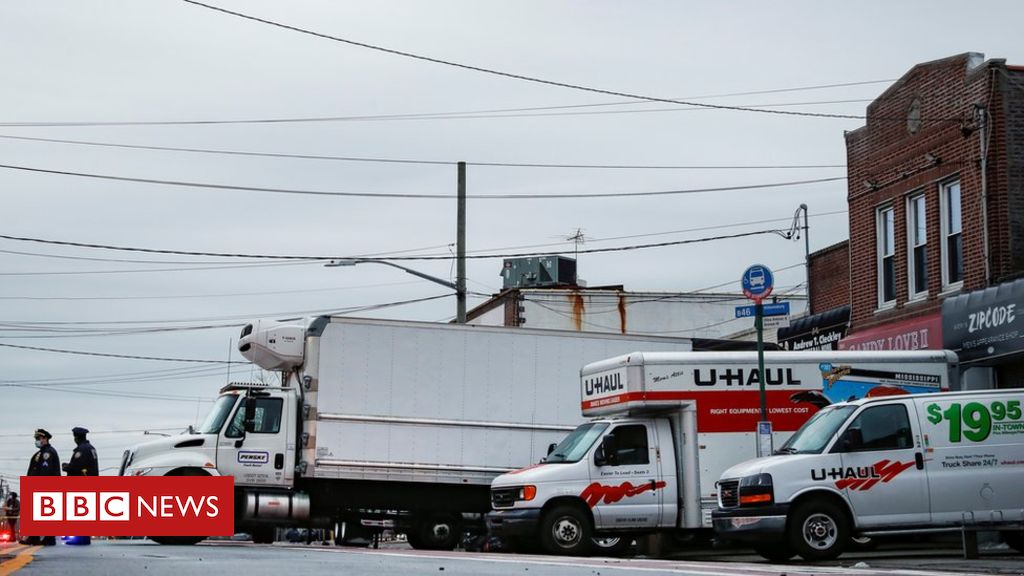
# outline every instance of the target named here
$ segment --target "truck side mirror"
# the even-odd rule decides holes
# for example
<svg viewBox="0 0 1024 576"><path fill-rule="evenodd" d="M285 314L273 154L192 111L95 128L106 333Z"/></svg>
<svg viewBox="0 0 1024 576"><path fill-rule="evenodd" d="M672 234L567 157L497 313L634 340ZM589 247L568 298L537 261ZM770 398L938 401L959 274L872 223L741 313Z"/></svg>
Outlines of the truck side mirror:
<svg viewBox="0 0 1024 576"><path fill-rule="evenodd" d="M839 445L841 452L852 452L860 450L864 446L862 431L858 428L850 428L845 431L840 439Z"/></svg>
<svg viewBox="0 0 1024 576"><path fill-rule="evenodd" d="M600 445L595 453L595 465L600 466L617 466L617 443L614 434L607 434L602 440Z"/></svg>
<svg viewBox="0 0 1024 576"><path fill-rule="evenodd" d="M246 433L255 431L255 422L256 402L255 398L247 396L243 400L244 417L243 424L243 428Z"/></svg>

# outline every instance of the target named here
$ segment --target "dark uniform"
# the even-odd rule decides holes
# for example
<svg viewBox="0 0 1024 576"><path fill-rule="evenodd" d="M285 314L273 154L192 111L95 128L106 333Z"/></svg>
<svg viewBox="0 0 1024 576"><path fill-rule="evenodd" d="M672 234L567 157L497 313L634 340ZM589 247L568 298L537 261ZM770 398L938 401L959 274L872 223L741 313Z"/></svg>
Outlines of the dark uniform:
<svg viewBox="0 0 1024 576"><path fill-rule="evenodd" d="M66 467L67 476L99 476L98 458L96 450L86 438L88 430L80 427L77 427L72 430L77 444L70 461Z"/></svg>
<svg viewBox="0 0 1024 576"><path fill-rule="evenodd" d="M20 502L17 493L11 492L8 496L5 506L5 512L7 519L7 523L12 539L16 539L18 533L17 528L18 518L20 514Z"/></svg>
<svg viewBox="0 0 1024 576"><path fill-rule="evenodd" d="M30 460L27 476L61 476L61 467L59 457L57 451L47 442L53 437L50 433L43 429L37 429L34 434L37 444L45 438L46 443L41 446L36 453ZM54 545L56 542L54 536L45 536L40 538L32 538L27 542L32 544L39 543L46 545Z"/></svg>

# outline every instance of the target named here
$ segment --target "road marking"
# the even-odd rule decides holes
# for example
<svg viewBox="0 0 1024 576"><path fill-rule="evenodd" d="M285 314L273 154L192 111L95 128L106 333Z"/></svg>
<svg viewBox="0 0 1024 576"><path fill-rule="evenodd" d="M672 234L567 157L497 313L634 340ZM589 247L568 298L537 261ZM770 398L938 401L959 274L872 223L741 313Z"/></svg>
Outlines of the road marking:
<svg viewBox="0 0 1024 576"><path fill-rule="evenodd" d="M32 546L24 549L11 559L0 564L0 576L7 576L13 573L27 565L33 561L33 554L41 548L41 546Z"/></svg>

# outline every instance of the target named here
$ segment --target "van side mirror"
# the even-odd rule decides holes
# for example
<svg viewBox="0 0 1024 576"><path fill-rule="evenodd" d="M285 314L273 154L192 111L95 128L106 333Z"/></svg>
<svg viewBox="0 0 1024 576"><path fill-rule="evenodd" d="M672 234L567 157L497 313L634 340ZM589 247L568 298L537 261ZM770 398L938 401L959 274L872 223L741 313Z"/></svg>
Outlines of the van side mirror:
<svg viewBox="0 0 1024 576"><path fill-rule="evenodd" d="M553 452L557 445L556 443L550 443L548 446L546 455L550 455Z"/></svg>
<svg viewBox="0 0 1024 576"><path fill-rule="evenodd" d="M614 434L609 434L603 437L600 445L595 453L595 465L600 466L617 466L617 443Z"/></svg>
<svg viewBox="0 0 1024 576"><path fill-rule="evenodd" d="M864 445L862 431L858 428L850 428L845 431L840 439L839 445L841 452L853 452L862 449Z"/></svg>

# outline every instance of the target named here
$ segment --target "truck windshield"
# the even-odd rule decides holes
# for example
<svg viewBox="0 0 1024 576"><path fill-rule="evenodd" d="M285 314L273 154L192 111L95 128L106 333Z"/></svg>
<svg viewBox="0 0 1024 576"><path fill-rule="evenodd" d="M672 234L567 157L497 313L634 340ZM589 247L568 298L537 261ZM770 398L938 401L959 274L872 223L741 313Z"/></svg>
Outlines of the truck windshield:
<svg viewBox="0 0 1024 576"><path fill-rule="evenodd" d="M238 395L234 394L229 394L219 397L202 425L199 427L198 432L202 434L215 434L219 433L231 410L237 401Z"/></svg>
<svg viewBox="0 0 1024 576"><path fill-rule="evenodd" d="M571 463L576 462L583 458L594 443L608 427L608 423L589 423L580 426L563 439L545 459L544 463Z"/></svg>
<svg viewBox="0 0 1024 576"><path fill-rule="evenodd" d="M849 405L842 405L834 407L828 407L819 411L798 430L777 452L781 454L814 453L821 453L834 435L857 407Z"/></svg>

